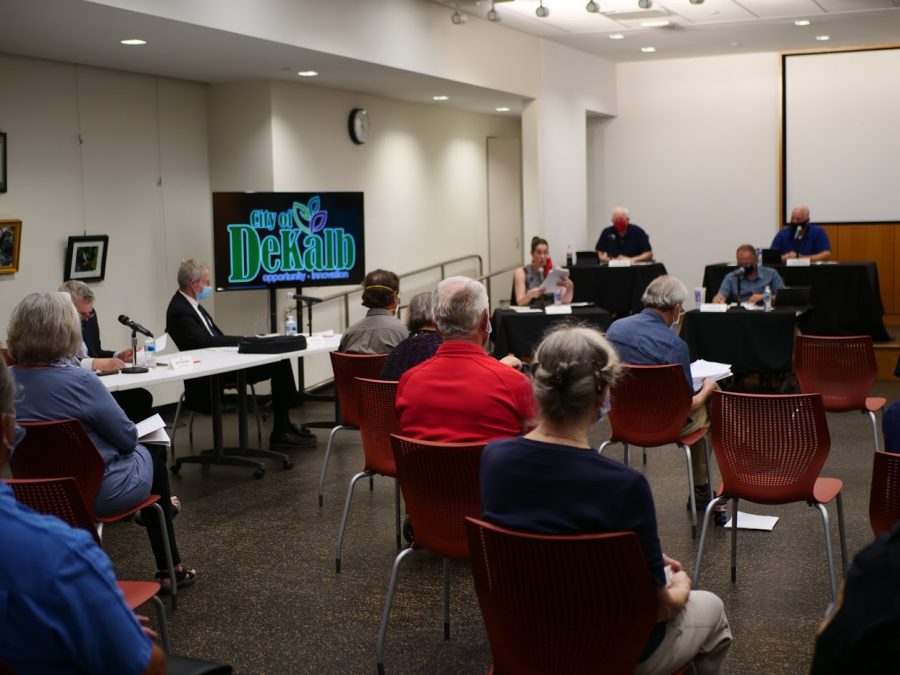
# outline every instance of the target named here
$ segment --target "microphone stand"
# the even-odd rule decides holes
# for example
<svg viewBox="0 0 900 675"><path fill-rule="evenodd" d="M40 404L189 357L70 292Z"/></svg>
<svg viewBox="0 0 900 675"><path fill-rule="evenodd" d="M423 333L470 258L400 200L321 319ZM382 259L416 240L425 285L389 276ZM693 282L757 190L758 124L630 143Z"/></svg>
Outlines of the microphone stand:
<svg viewBox="0 0 900 675"><path fill-rule="evenodd" d="M145 367L139 367L136 362L137 348L137 342L136 331L132 328L131 337L132 359L132 365L121 370L121 373L130 374L140 374L149 372L149 369Z"/></svg>

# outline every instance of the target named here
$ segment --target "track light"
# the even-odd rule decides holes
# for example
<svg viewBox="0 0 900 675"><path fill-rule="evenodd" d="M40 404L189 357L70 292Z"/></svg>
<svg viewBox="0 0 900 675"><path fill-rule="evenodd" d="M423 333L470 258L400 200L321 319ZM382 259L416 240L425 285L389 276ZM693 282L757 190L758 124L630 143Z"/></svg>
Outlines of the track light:
<svg viewBox="0 0 900 675"><path fill-rule="evenodd" d="M590 0L586 6L586 11L590 13L598 13L600 9L599 5L593 0Z"/></svg>
<svg viewBox="0 0 900 675"><path fill-rule="evenodd" d="M639 8L644 9L650 9L652 6L652 0L638 0L638 4Z"/></svg>
<svg viewBox="0 0 900 675"><path fill-rule="evenodd" d="M492 0L491 5L491 9L487 13L487 19L492 22L500 22L500 16L495 9L495 4L493 0Z"/></svg>
<svg viewBox="0 0 900 675"><path fill-rule="evenodd" d="M703 4L704 2L704 0L689 0L690 4L697 5Z"/></svg>
<svg viewBox="0 0 900 675"><path fill-rule="evenodd" d="M546 18L549 14L549 9L543 6L543 0L541 0L539 6L535 11L536 16L540 18Z"/></svg>
<svg viewBox="0 0 900 675"><path fill-rule="evenodd" d="M451 16L451 22L455 25L461 25L466 23L467 15L456 10Z"/></svg>

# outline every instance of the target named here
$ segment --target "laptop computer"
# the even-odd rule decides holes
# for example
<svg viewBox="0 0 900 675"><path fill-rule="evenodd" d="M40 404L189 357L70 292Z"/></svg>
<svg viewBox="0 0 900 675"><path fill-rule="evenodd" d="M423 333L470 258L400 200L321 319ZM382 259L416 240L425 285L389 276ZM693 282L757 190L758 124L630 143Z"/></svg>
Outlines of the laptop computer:
<svg viewBox="0 0 900 675"><path fill-rule="evenodd" d="M772 249L762 249L761 254L762 259L761 264L768 266L784 264L783 263L780 252Z"/></svg>
<svg viewBox="0 0 900 675"><path fill-rule="evenodd" d="M779 307L808 307L810 303L811 288L807 286L785 286L776 294L774 306Z"/></svg>

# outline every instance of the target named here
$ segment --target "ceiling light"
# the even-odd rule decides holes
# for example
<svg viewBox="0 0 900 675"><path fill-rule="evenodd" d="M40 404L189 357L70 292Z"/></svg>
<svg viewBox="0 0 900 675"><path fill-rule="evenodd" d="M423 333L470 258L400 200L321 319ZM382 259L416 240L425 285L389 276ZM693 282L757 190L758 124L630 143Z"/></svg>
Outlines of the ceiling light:
<svg viewBox="0 0 900 675"><path fill-rule="evenodd" d="M449 100L449 96L445 95L437 95L433 96L433 101L445 101Z"/></svg>
<svg viewBox="0 0 900 675"><path fill-rule="evenodd" d="M652 0L638 0L638 4L639 8L644 9L650 9L652 6Z"/></svg>
<svg viewBox="0 0 900 675"><path fill-rule="evenodd" d="M620 33L616 33L608 36L609 39L615 40L619 40L624 39L624 35Z"/></svg>
<svg viewBox="0 0 900 675"><path fill-rule="evenodd" d="M816 41L826 41L830 40L830 36L828 35L820 35L816 36Z"/></svg>
<svg viewBox="0 0 900 675"><path fill-rule="evenodd" d="M698 5L703 4L704 0L689 0L690 4Z"/></svg>
<svg viewBox="0 0 900 675"><path fill-rule="evenodd" d="M540 1L539 7L535 11L536 16L540 18L546 18L549 14L549 9L543 6L543 0Z"/></svg>
<svg viewBox="0 0 900 675"><path fill-rule="evenodd" d="M494 109L498 112L509 112L510 110L510 108L508 107L502 106L500 107L496 107L496 109Z"/></svg>
<svg viewBox="0 0 900 675"><path fill-rule="evenodd" d="M144 40L136 38L132 38L130 39L125 39L121 40L121 44L131 46L144 45L148 43Z"/></svg>
<svg viewBox="0 0 900 675"><path fill-rule="evenodd" d="M641 51L645 53L651 53L656 52L656 48L651 46L646 46L648 47L643 47L642 46Z"/></svg>
<svg viewBox="0 0 900 675"><path fill-rule="evenodd" d="M304 71L299 71L298 70L297 75L303 77L313 77L318 76L319 72L312 70L302 70Z"/></svg>
<svg viewBox="0 0 900 675"><path fill-rule="evenodd" d="M810 21L808 20L795 20L794 23L795 26L808 26L810 25Z"/></svg>
<svg viewBox="0 0 900 675"><path fill-rule="evenodd" d="M467 15L456 10L451 16L451 22L455 25L460 25L466 23Z"/></svg>
<svg viewBox="0 0 900 675"><path fill-rule="evenodd" d="M599 5L593 0L589 0L586 6L586 11L590 13L599 13L600 9Z"/></svg>
<svg viewBox="0 0 900 675"><path fill-rule="evenodd" d="M670 21L663 19L655 19L642 22L639 24L643 27L653 28L664 27L670 25Z"/></svg>

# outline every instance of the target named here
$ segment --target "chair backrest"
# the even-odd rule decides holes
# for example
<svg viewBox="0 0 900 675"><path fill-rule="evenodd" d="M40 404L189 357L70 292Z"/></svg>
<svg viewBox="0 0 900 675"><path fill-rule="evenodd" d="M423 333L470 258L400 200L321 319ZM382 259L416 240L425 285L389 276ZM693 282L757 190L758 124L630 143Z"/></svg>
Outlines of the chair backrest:
<svg viewBox="0 0 900 675"><path fill-rule="evenodd" d="M474 584L493 656L494 674L633 672L656 621L659 601L638 538L633 532L574 535L540 535L513 531L472 518L466 519Z"/></svg>
<svg viewBox="0 0 900 675"><path fill-rule="evenodd" d="M356 378L359 392L359 402L360 412L359 425L365 458L365 469L387 476L396 476L396 471L390 435L400 432L399 419L396 412L395 403L398 382L363 378Z"/></svg>
<svg viewBox="0 0 900 675"><path fill-rule="evenodd" d="M678 441L681 430L690 413L691 395L682 366L677 364L663 365L637 365L625 364L621 376L612 390L611 408L609 418L612 430L612 439L643 447L652 447Z"/></svg>
<svg viewBox="0 0 900 675"><path fill-rule="evenodd" d="M65 419L56 421L18 422L28 431L8 463L15 478L43 478L72 477L76 480L84 502L91 512L103 478L105 466L102 458L79 420Z"/></svg>
<svg viewBox="0 0 900 675"><path fill-rule="evenodd" d="M339 414L338 423L347 426L359 427L359 412L358 391L355 380L356 377L375 379L379 376L388 354L352 354L333 351L330 355L333 370Z"/></svg>
<svg viewBox="0 0 900 675"><path fill-rule="evenodd" d="M830 437L820 394L758 395L714 391L713 395L712 442L726 494L762 503L778 504L811 499L815 482L830 452Z"/></svg>
<svg viewBox="0 0 900 675"><path fill-rule="evenodd" d="M592 250L588 251L580 250L576 252L574 262L575 266L594 266L599 264L599 260L596 251Z"/></svg>
<svg viewBox="0 0 900 675"><path fill-rule="evenodd" d="M71 526L81 528L90 532L98 546L102 545L90 511L84 502L75 479L71 477L59 477L57 478L27 479L10 479L5 481L12 489L17 500L38 513L56 516Z"/></svg>
<svg viewBox="0 0 900 675"><path fill-rule="evenodd" d="M466 516L479 517L482 512L480 496L480 464L483 445L419 441L394 434L391 436L398 480L414 531L414 546L424 547L445 558L467 558L469 553L464 520Z"/></svg>
<svg viewBox="0 0 900 675"><path fill-rule="evenodd" d="M870 495L869 510L870 523L873 531L876 536L889 530L900 518L900 454L889 452L875 452L873 458L873 468Z"/></svg>
<svg viewBox="0 0 900 675"><path fill-rule="evenodd" d="M776 293L774 305L777 307L805 307L810 305L811 287L807 286L784 286Z"/></svg>
<svg viewBox="0 0 900 675"><path fill-rule="evenodd" d="M794 369L802 392L821 394L825 409L833 412L864 409L867 396L877 378L877 365L871 336L828 337L804 335L797 335L795 339Z"/></svg>

